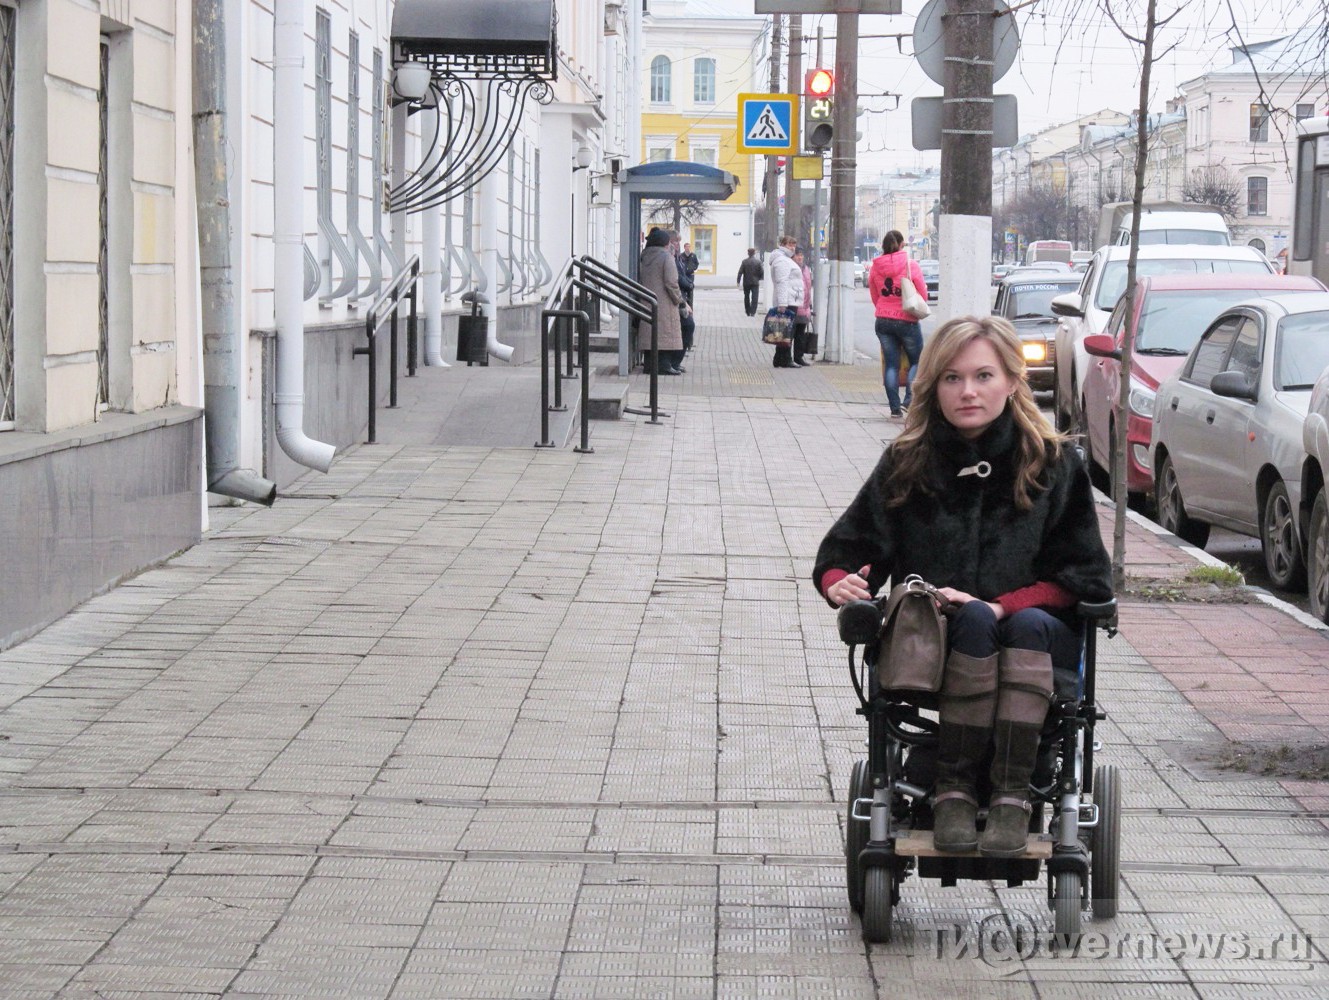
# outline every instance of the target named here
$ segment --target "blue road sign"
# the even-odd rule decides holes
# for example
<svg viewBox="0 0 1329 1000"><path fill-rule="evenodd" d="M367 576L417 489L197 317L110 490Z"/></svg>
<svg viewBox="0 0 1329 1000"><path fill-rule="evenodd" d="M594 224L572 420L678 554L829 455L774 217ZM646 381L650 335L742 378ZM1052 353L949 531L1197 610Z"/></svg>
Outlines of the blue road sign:
<svg viewBox="0 0 1329 1000"><path fill-rule="evenodd" d="M773 155L798 153L798 94L743 93L738 95L738 151L744 153Z"/></svg>

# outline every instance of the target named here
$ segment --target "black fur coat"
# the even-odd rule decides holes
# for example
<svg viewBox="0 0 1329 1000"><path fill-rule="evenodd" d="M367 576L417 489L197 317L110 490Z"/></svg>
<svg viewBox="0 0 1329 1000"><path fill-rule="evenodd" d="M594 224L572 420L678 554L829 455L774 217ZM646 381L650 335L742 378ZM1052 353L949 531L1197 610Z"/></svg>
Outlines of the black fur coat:
<svg viewBox="0 0 1329 1000"><path fill-rule="evenodd" d="M823 575L832 568L853 572L870 563L869 587L875 593L889 580L898 583L912 573L939 587L953 587L986 601L1038 582L1054 582L1081 600L1102 601L1111 597L1111 565L1100 532L1087 473L1077 452L1068 445L1042 475L1045 489L1035 494L1032 509L1023 512L1014 505L1014 462L1018 457L1016 428L1008 410L977 439L968 441L943 420L934 420L929 430L937 462L929 478L929 493L914 489L903 505L887 510L884 491L893 469L892 449L888 448L848 509L831 528L819 547L812 579L819 590ZM956 473L985 459L992 466L988 478Z"/></svg>

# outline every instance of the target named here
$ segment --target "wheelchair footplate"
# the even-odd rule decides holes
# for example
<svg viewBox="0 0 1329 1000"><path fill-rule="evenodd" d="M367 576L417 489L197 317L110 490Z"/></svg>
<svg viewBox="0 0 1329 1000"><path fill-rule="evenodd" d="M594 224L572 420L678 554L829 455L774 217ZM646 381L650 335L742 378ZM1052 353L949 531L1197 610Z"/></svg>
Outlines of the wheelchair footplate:
<svg viewBox="0 0 1329 1000"><path fill-rule="evenodd" d="M894 841L894 853L899 856L952 858L981 858L985 860L1006 861L1032 860L1045 861L1051 857L1054 839L1049 833L1029 834L1025 853L1011 858L988 858L976 850L968 852L942 852L935 848L933 841L933 830L918 830L900 834Z"/></svg>

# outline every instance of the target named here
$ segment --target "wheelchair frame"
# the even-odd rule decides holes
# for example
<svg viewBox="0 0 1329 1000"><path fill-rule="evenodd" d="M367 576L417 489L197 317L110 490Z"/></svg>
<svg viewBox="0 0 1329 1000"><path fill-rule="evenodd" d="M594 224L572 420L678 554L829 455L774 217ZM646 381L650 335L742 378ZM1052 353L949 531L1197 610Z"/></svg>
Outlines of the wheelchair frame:
<svg viewBox="0 0 1329 1000"><path fill-rule="evenodd" d="M1083 625L1081 691L1079 698L1054 698L1040 749L1040 759L1053 750L1058 761L1049 784L1031 786L1031 834L1026 854L1015 858L986 857L976 851L959 854L937 852L932 846L930 826L912 824L931 802L934 789L907 781L903 756L906 747L936 746L938 723L919 714L935 696L895 695L879 690L869 657L872 642L861 630L865 619L860 609L856 623L841 615L841 637L849 646L850 673L861 705L856 712L868 720L868 759L856 761L850 776L845 836L846 878L850 906L861 915L863 938L871 943L891 940L894 908L899 902L901 884L914 868L920 878L936 878L949 887L961 879L999 881L1015 886L1037 879L1044 864L1048 872L1048 899L1056 935L1072 938L1080 933L1082 909L1088 899L1095 917L1110 917L1116 914L1119 880L1121 785L1119 770L1111 764L1094 768L1094 723L1107 717L1095 701L1097 630L1115 634L1116 599L1099 604L1081 603L1076 607ZM1038 833L1045 804L1054 809L1046 836ZM861 673L855 655L859 645L864 647ZM875 605L880 622L879 602L853 602Z"/></svg>

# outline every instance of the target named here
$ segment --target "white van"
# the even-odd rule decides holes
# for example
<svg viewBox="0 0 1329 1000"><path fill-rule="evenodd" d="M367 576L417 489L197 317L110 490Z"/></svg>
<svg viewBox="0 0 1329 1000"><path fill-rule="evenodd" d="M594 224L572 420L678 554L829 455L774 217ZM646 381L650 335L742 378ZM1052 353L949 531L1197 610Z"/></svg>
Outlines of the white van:
<svg viewBox="0 0 1329 1000"><path fill-rule="evenodd" d="M1231 245L1230 233L1222 215L1210 206L1198 204L1162 202L1142 205L1139 232L1140 245L1193 245L1224 246ZM1104 219L1110 219L1109 228L1110 236L1103 242L1113 245L1129 245L1132 208L1130 203L1116 203L1102 207ZM1103 228L1100 223L1100 236Z"/></svg>

